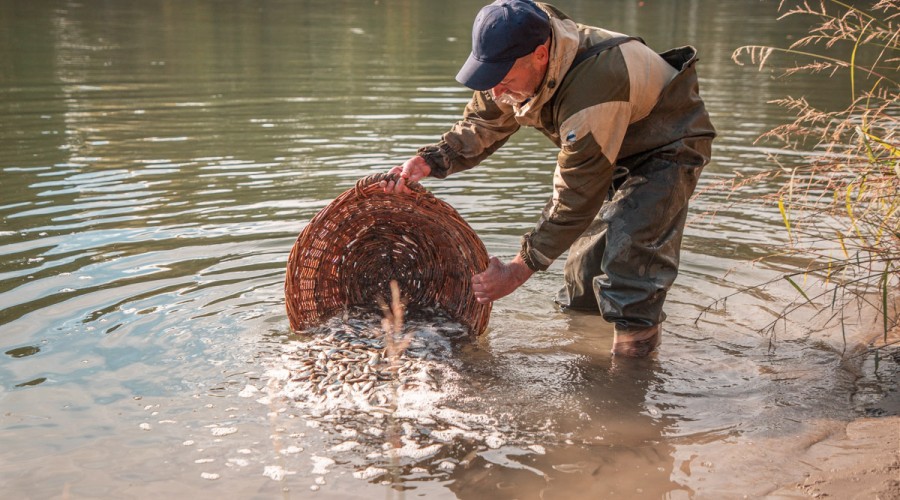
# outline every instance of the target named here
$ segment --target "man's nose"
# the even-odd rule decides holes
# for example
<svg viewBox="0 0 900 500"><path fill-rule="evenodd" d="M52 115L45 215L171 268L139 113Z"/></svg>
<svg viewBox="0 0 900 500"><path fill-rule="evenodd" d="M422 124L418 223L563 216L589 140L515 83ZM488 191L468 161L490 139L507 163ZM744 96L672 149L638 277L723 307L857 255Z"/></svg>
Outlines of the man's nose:
<svg viewBox="0 0 900 500"><path fill-rule="evenodd" d="M504 94L508 92L508 89L504 86L501 84L497 85L491 89L493 99L497 99L500 97Z"/></svg>

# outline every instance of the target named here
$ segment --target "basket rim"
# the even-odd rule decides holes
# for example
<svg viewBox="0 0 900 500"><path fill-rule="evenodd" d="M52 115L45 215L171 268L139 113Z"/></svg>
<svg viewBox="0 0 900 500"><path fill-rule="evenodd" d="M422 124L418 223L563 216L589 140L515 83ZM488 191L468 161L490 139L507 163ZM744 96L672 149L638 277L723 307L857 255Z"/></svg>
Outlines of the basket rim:
<svg viewBox="0 0 900 500"><path fill-rule="evenodd" d="M360 224L359 234L363 235L373 227L372 220L345 214L347 210L364 209L371 211L383 203L387 210L407 209L398 212L411 219L425 218L415 229L423 234L421 230L431 224L441 230L440 238L452 238L455 243L439 250L449 252L454 261L448 263L454 268L449 271L440 269L444 282L425 284L424 296L433 297L434 303L426 303L426 307L438 307L455 320L467 326L471 334L478 335L483 333L489 319L491 304L477 303L471 290L472 267L479 273L488 267L489 257L483 243L472 228L452 206L435 196L416 181L409 181L409 193L392 192L386 193L380 185L382 181L398 180L400 176L394 173L377 173L362 178L318 212L300 232L288 258L285 282L286 306L292 330L303 330L315 326L334 316L343 308L368 304L351 303L346 292L332 288L345 281L341 264L335 262L337 251L331 245L330 236L337 231L343 231L337 241L346 245L340 251L350 251L355 239L348 246L346 231L355 229L353 223ZM416 243L433 245L433 236L417 238ZM340 255L340 259L350 261L353 255ZM447 300L442 300L444 294L456 294ZM439 222L433 221L440 217L447 217ZM343 220L330 220L343 215Z"/></svg>

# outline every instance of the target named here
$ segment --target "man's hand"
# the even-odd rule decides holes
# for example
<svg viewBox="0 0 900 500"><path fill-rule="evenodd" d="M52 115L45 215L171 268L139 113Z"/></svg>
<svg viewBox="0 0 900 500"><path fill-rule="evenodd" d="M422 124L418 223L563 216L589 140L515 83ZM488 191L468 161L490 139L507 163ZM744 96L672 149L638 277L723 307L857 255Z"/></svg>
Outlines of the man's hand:
<svg viewBox="0 0 900 500"><path fill-rule="evenodd" d="M476 300L480 303L486 303L494 301L511 293L531 277L534 272L525 263L521 256L517 255L509 264L505 264L496 257L491 257L488 268L483 272L473 276L473 289Z"/></svg>
<svg viewBox="0 0 900 500"><path fill-rule="evenodd" d="M412 157L401 165L394 167L388 172L392 174L399 174L400 178L396 182L392 181L382 181L380 184L385 193L409 193L413 192L406 186L410 182L417 182L430 174L431 168L426 161L422 157L417 155Z"/></svg>

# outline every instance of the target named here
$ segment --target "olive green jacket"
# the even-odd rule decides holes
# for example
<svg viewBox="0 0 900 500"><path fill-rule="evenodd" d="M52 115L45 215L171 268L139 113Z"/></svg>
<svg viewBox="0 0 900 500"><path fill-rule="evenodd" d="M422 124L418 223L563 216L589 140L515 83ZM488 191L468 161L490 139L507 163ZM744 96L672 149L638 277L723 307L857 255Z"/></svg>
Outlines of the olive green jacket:
<svg viewBox="0 0 900 500"><path fill-rule="evenodd" d="M684 147L693 148L707 163L711 153L711 142L715 132L699 94L695 70L696 50L691 47L676 49L660 55L635 39L587 59L567 74L576 55L597 42L621 35L607 30L578 24L549 4L538 4L551 16L552 38L547 72L534 97L520 106L512 107L493 101L490 90L475 92L461 119L435 144L421 148L418 153L431 167L431 176L439 178L474 167L503 145L522 125L537 128L560 148L554 175L554 191L534 229L524 236L521 254L531 270L544 270L578 238L597 214L611 186L615 165L629 165L629 160Z"/></svg>

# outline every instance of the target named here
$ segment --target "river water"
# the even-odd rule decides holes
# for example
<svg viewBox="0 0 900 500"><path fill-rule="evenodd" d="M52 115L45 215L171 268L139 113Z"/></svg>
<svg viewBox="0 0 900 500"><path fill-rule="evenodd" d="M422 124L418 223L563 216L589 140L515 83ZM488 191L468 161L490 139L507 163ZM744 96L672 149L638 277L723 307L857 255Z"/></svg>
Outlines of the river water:
<svg viewBox="0 0 900 500"><path fill-rule="evenodd" d="M891 381L865 357L848 358L876 326L854 319L846 344L840 331L820 330L811 311L802 311L770 333L762 332L797 294L782 283L715 302L745 287L775 278L796 261L749 262L776 251L786 238L777 210L758 201L772 186L762 185L733 194L723 182L766 169L771 146L754 140L787 116L767 101L792 94L839 104L850 94L845 81L807 78L780 80L730 61L738 44L786 44L807 28L804 20L775 21L777 2L559 0L558 6L579 20L642 36L656 50L692 43L700 49L701 90L720 135L699 187L684 242L680 276L668 299L665 341L654 359L629 362L610 359L611 328L597 316L559 312L551 300L562 281L562 260L495 305L488 330L476 343L445 338L430 324L420 326L418 353L408 367L430 378L385 414L358 406L317 406L290 391L290 374L298 357L318 340L291 335L284 307L284 269L290 247L309 219L358 179L399 163L455 122L470 94L452 79L468 52L469 29L481 2L395 1L9 1L0 4L0 354L0 490L17 498L134 498L212 495L221 498L732 498L764 496L810 469L795 459L810 443L857 415L878 413L878 401ZM525 129L478 169L424 186L459 210L494 255L510 258L548 196L556 150L542 136Z"/></svg>

